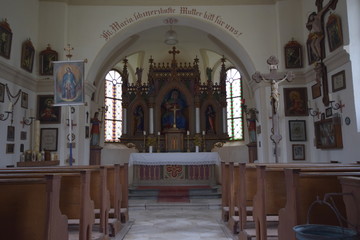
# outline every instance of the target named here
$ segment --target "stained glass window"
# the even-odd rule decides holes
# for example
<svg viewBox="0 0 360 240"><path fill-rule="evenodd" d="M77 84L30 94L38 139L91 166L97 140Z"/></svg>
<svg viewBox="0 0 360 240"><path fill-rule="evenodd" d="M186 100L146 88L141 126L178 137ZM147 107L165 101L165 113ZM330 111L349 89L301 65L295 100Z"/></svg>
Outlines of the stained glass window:
<svg viewBox="0 0 360 240"><path fill-rule="evenodd" d="M119 72L114 70L110 70L107 74L105 78L105 106L107 106L107 110L105 114L105 142L119 142L119 139L122 133L122 78Z"/></svg>
<svg viewBox="0 0 360 240"><path fill-rule="evenodd" d="M233 68L227 70L226 88L227 100L227 127L229 137L231 141L238 140L244 140L243 123L243 111L241 107L242 97L243 99L242 90L242 82L240 72Z"/></svg>

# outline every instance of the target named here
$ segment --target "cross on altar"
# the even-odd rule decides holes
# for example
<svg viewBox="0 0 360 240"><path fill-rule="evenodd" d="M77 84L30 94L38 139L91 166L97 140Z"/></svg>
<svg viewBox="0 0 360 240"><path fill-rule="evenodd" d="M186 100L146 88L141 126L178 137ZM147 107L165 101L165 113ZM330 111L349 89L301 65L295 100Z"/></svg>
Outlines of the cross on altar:
<svg viewBox="0 0 360 240"><path fill-rule="evenodd" d="M175 55L180 53L180 52L178 49L177 51L175 45L172 49L174 50L170 51L169 50L169 54L173 54L173 63L175 60Z"/></svg>
<svg viewBox="0 0 360 240"><path fill-rule="evenodd" d="M176 104L174 104L173 108L172 108L174 116L173 121L173 128L176 128L176 111L181 110L178 108L176 108Z"/></svg>
<svg viewBox="0 0 360 240"><path fill-rule="evenodd" d="M271 83L271 95L270 100L271 98L272 116L272 134L269 138L274 142L275 146L274 152L276 164L278 161L278 145L282 138L279 127L279 117L278 113L280 92L278 88L280 83L286 80L289 82L296 76L292 72L282 73L277 72L279 62L277 58L272 55L267 61L268 65L269 63L270 73L268 74L262 74L258 71L253 74L252 78L258 83L262 81L269 83Z"/></svg>
<svg viewBox="0 0 360 240"><path fill-rule="evenodd" d="M70 47L70 44L67 44L67 47L63 48L65 49L63 50L67 52L66 58L67 56L68 60L70 60L72 56L71 51L75 49L72 47Z"/></svg>

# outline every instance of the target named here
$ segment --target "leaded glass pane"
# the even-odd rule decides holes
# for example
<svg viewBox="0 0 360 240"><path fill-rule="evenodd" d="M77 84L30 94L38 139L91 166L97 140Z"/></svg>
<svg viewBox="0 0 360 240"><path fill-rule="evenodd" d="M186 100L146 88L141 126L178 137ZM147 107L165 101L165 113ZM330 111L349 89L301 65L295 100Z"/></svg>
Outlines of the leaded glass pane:
<svg viewBox="0 0 360 240"><path fill-rule="evenodd" d="M239 98L233 98L233 117L236 118L241 118L242 116L241 101L241 99Z"/></svg>
<svg viewBox="0 0 360 240"><path fill-rule="evenodd" d="M122 105L121 101L116 101L115 108L115 113L114 118L118 120L122 120Z"/></svg>
<svg viewBox="0 0 360 240"><path fill-rule="evenodd" d="M232 87L232 95L233 97L237 97L241 96L241 83L240 79L237 79L237 80L233 82Z"/></svg>

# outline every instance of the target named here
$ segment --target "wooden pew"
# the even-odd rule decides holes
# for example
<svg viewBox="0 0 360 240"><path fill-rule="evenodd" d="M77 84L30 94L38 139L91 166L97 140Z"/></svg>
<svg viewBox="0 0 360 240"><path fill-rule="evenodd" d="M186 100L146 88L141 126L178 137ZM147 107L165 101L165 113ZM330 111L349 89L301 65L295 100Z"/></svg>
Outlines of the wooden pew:
<svg viewBox="0 0 360 240"><path fill-rule="evenodd" d="M239 164L234 164L233 162L229 162L229 177L228 175L229 181L229 209L228 216L229 214L228 226L231 231L235 235L238 231L239 215L238 217L239 211L238 205L239 183L240 178L239 173Z"/></svg>
<svg viewBox="0 0 360 240"><path fill-rule="evenodd" d="M79 240L87 240L94 239L92 236L92 228L95 221L94 204L90 197L90 170L72 169L62 169L56 170L44 169L38 168L40 169L4 169L0 170L0 176L6 176L6 174L18 175L17 178L25 174L30 175L33 177L37 177L48 174L57 174L61 175L60 199L59 203L61 212L67 216L69 226L75 224L79 225L76 231L79 235ZM106 234L97 234L96 239L107 239Z"/></svg>
<svg viewBox="0 0 360 240"><path fill-rule="evenodd" d="M229 219L229 192L230 194L229 185L229 163L221 162L221 182L222 190L221 209L222 210L221 219L225 222L227 222Z"/></svg>
<svg viewBox="0 0 360 240"><path fill-rule="evenodd" d="M128 204L128 163L124 163L123 165L120 165L120 182L122 191L121 192L121 206L120 210L121 216L121 222L123 223L127 223L129 219Z"/></svg>
<svg viewBox="0 0 360 240"><path fill-rule="evenodd" d="M360 235L360 177L339 177L339 180L342 187L342 192L347 194L342 197L344 201L345 204L347 220L349 224L347 227L355 229ZM349 193L351 194L349 196L348 193Z"/></svg>
<svg viewBox="0 0 360 240"><path fill-rule="evenodd" d="M41 178L4 178L0 179L0 231L1 239L16 239L39 240L54 240L52 239L64 240L68 240L68 232L67 217L61 213L59 205L60 186L61 176L48 175Z"/></svg>
<svg viewBox="0 0 360 240"><path fill-rule="evenodd" d="M279 227L278 225L279 240L295 240L295 233L293 229L294 226L308 223L307 221L309 207L318 197L322 199L326 193L341 193L341 184L337 177L344 176L360 176L359 170L358 168L354 168L352 173L350 168L334 168L332 169L312 169L317 171L312 172L307 169L285 169L286 193L286 204L279 212ZM310 221L311 224L318 224L339 225L338 221L336 217L328 207L312 209ZM336 205L342 215L346 217L344 202L337 199Z"/></svg>

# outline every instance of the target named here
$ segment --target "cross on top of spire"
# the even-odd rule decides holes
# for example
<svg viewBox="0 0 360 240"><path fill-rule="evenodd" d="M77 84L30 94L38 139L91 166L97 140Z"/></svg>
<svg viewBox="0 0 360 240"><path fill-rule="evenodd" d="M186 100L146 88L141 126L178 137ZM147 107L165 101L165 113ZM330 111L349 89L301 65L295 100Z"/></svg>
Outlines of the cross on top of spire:
<svg viewBox="0 0 360 240"><path fill-rule="evenodd" d="M170 51L169 50L169 54L173 54L173 61L175 61L175 55L180 53L180 52L178 49L177 51L175 45L172 49L174 50Z"/></svg>

